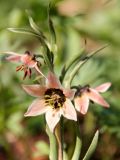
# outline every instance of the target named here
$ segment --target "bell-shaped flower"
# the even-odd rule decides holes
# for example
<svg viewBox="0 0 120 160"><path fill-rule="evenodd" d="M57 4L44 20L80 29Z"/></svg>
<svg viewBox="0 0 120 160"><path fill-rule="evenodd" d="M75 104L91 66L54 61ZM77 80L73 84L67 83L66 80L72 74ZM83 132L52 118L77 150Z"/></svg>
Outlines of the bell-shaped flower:
<svg viewBox="0 0 120 160"><path fill-rule="evenodd" d="M51 72L50 72L47 77L45 86L41 86L37 84L35 85L23 85L23 88L29 95L37 97L37 99L33 101L33 102L29 107L26 113L25 112L25 116L37 116L45 113L45 115L46 121L51 131L52 132L53 132L55 127L60 120L61 115L63 115L65 118L70 119L76 121L77 119L76 111L71 101L71 99L73 99L75 93L73 90L69 89L64 89L61 84L60 82L55 75Z"/></svg>
<svg viewBox="0 0 120 160"><path fill-rule="evenodd" d="M30 55L32 54L28 51L26 51L25 54L18 54L14 52L5 52L6 54L10 54L10 56L6 57L7 60L13 62L20 62L21 64L21 65L16 67L16 71L24 71L24 75L23 79L25 79L27 75L30 79L31 78L32 70L30 69L34 68L41 74L45 77L41 71L39 70L38 65L38 61L36 59L35 55Z"/></svg>
<svg viewBox="0 0 120 160"><path fill-rule="evenodd" d="M99 93L99 92L101 93L107 91L108 89L111 85L111 83L109 82L102 84L99 86L95 88L91 88L87 85L83 87L80 87L75 94L74 102L76 110L82 113L82 114L86 114L89 106L89 102L91 101L101 105L105 107L109 107L109 105L103 98Z"/></svg>

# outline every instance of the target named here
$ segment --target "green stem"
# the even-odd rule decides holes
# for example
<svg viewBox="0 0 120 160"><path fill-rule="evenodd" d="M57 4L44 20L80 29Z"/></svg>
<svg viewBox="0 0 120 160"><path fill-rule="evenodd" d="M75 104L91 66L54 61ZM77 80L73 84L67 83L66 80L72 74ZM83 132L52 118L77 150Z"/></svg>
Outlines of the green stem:
<svg viewBox="0 0 120 160"><path fill-rule="evenodd" d="M50 144L50 148L49 159L52 160L57 160L58 153L57 150L57 146L56 139L55 135L51 132L48 126L46 124L46 131L49 137Z"/></svg>
<svg viewBox="0 0 120 160"><path fill-rule="evenodd" d="M73 155L71 160L79 160L81 149L82 143L81 142L80 135L79 124L77 121L76 126L76 143Z"/></svg>
<svg viewBox="0 0 120 160"><path fill-rule="evenodd" d="M55 133L58 144L58 160L63 160L63 145L62 140L61 127L61 122L59 123L58 124L55 130Z"/></svg>

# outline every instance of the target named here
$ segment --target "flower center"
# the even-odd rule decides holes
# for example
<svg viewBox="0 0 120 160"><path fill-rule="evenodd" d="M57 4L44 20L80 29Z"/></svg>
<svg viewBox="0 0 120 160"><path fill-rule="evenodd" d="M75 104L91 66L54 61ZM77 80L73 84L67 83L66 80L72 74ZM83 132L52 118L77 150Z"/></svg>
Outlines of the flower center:
<svg viewBox="0 0 120 160"><path fill-rule="evenodd" d="M45 93L45 101L46 105L48 105L52 107L54 109L58 109L62 107L64 103L66 98L65 99L65 95L64 95L62 90L53 88L49 88L51 89L47 89Z"/></svg>

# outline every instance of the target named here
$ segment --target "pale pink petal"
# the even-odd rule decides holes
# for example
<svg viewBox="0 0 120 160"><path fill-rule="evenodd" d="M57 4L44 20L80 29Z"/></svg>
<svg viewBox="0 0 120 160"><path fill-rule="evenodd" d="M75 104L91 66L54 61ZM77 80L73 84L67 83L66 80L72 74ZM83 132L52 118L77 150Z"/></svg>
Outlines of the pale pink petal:
<svg viewBox="0 0 120 160"><path fill-rule="evenodd" d="M50 88L61 88L62 87L60 82L58 78L51 72L49 72L46 82L47 87Z"/></svg>
<svg viewBox="0 0 120 160"><path fill-rule="evenodd" d="M18 56L23 56L18 53L9 51L2 51L4 52L0 52L0 54L6 54Z"/></svg>
<svg viewBox="0 0 120 160"><path fill-rule="evenodd" d="M45 76L40 70L37 65L37 64L33 67L35 67L36 71L42 75L42 76L46 78L44 79L47 79Z"/></svg>
<svg viewBox="0 0 120 160"><path fill-rule="evenodd" d="M52 109L48 109L50 110L46 112L46 116L44 117L46 117L46 121L52 133L53 131L54 133L54 129L57 124L60 120L61 115L59 111L56 111L51 108Z"/></svg>
<svg viewBox="0 0 120 160"><path fill-rule="evenodd" d="M37 64L37 62L33 60L32 60L27 63L27 64L29 68L34 68Z"/></svg>
<svg viewBox="0 0 120 160"><path fill-rule="evenodd" d="M22 55L13 55L6 57L6 61L7 60L11 62L20 62L21 56Z"/></svg>
<svg viewBox="0 0 120 160"><path fill-rule="evenodd" d="M27 65L32 68L36 65L37 62L31 59L33 58L29 55L27 54L25 54L21 56L21 62L26 65Z"/></svg>
<svg viewBox="0 0 120 160"><path fill-rule="evenodd" d="M66 100L62 109L63 111L63 116L67 118L67 119L71 119L72 120L77 121L77 115L74 107L72 103L69 99L66 99Z"/></svg>
<svg viewBox="0 0 120 160"><path fill-rule="evenodd" d="M108 90L108 89L111 85L111 83L109 82L102 84L96 87L95 90L97 90L99 92L104 92Z"/></svg>
<svg viewBox="0 0 120 160"><path fill-rule="evenodd" d="M63 89L63 92L66 97L70 99L73 99L74 97L75 91L71 89Z"/></svg>
<svg viewBox="0 0 120 160"><path fill-rule="evenodd" d="M90 89L90 91L86 93L88 97L88 98L97 103L105 107L109 107L109 105L102 97L96 90L90 88L89 91Z"/></svg>
<svg viewBox="0 0 120 160"><path fill-rule="evenodd" d="M81 95L83 96L77 97L75 98L74 103L75 101L75 106L76 110L83 114L86 114L89 106L89 100L87 96L85 95Z"/></svg>
<svg viewBox="0 0 120 160"><path fill-rule="evenodd" d="M37 99L33 101L33 102L29 107L27 111L24 116L36 116L40 115L44 113L48 110L48 108L45 104L45 101L42 99Z"/></svg>
<svg viewBox="0 0 120 160"><path fill-rule="evenodd" d="M36 97L44 96L45 90L46 92L46 87L45 86L41 86L36 84L34 85L22 85L23 89L30 95Z"/></svg>

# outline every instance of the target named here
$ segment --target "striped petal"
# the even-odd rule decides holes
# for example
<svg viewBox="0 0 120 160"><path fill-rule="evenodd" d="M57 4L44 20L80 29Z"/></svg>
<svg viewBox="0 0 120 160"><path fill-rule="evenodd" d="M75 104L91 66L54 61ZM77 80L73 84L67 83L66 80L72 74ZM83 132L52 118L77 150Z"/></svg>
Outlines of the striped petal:
<svg viewBox="0 0 120 160"><path fill-rule="evenodd" d="M88 110L89 104L89 100L87 96L85 95L81 95L83 96L77 97L75 98L74 103L75 101L75 106L76 110L83 114L86 114Z"/></svg>
<svg viewBox="0 0 120 160"><path fill-rule="evenodd" d="M53 132L54 132L55 127L60 120L61 115L59 111L54 111L51 107L51 110L50 108L48 112L47 110L45 117L46 117L46 121L52 133Z"/></svg>
<svg viewBox="0 0 120 160"><path fill-rule="evenodd" d="M48 109L49 108L45 105L45 101L42 99L37 99L33 101L33 102L29 107L27 111L24 116L37 116L45 113Z"/></svg>
<svg viewBox="0 0 120 160"><path fill-rule="evenodd" d="M63 89L63 92L66 97L70 99L73 99L74 97L75 91L71 89Z"/></svg>
<svg viewBox="0 0 120 160"><path fill-rule="evenodd" d="M7 60L11 62L20 62L21 56L22 55L13 55L6 57L6 61Z"/></svg>
<svg viewBox="0 0 120 160"><path fill-rule="evenodd" d="M46 87L45 86L41 86L36 84L34 85L22 85L23 89L30 95L35 97L39 97L44 96L45 90L46 92Z"/></svg>
<svg viewBox="0 0 120 160"><path fill-rule="evenodd" d="M71 119L72 120L77 121L77 115L74 107L72 103L69 99L66 99L65 104L64 102L63 112L63 116L67 118L67 119Z"/></svg>
<svg viewBox="0 0 120 160"><path fill-rule="evenodd" d="M109 107L109 105L102 97L95 89L90 89L92 88L89 89L90 91L86 93L89 99L105 107Z"/></svg>
<svg viewBox="0 0 120 160"><path fill-rule="evenodd" d="M58 78L51 72L49 72L46 82L47 87L50 88L62 88L61 84Z"/></svg>
<svg viewBox="0 0 120 160"><path fill-rule="evenodd" d="M97 90L99 92L104 92L108 90L108 88L112 85L110 84L112 83L109 82L105 83L96 87L95 90Z"/></svg>

